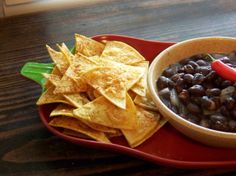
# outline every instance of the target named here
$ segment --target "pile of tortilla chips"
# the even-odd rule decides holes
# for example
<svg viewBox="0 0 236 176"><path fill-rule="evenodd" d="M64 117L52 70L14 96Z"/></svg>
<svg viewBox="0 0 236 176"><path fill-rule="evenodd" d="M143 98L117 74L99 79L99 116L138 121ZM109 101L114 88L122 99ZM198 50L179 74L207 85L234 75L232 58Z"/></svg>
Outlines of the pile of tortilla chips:
<svg viewBox="0 0 236 176"><path fill-rule="evenodd" d="M56 107L50 114L51 119L49 125L55 127L62 128L65 134L77 137L93 139L99 141L109 143L111 138L117 136L124 136L129 144L132 148L138 146L150 137L161 127L165 124L166 120L161 117L147 92L147 74L149 62L132 47L124 43L117 41L108 41L105 43L101 43L76 33L75 38L75 54L72 54L65 44L58 45L59 51L56 51L47 46L48 51L52 60L56 64L51 74L43 74L47 81L45 85L46 89L39 99L37 105L52 103L57 103Z"/></svg>

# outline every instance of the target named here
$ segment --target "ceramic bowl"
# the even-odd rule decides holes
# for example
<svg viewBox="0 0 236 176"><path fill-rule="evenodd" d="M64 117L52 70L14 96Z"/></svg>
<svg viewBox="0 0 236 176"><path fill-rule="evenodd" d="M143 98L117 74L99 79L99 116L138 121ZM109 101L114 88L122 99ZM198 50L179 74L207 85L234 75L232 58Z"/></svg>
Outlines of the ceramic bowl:
<svg viewBox="0 0 236 176"><path fill-rule="evenodd" d="M157 92L158 88L156 82L164 70L170 65L178 62L184 59L197 54L206 53L224 53L226 54L236 50L236 38L222 37L205 37L203 38L196 38L184 41L176 44L166 49L157 56L152 63L149 70L148 79L148 84L151 96L159 109L160 113L165 117L169 119L170 124L182 133L187 136L202 143L212 146L219 147L225 147L236 148L236 133L224 132L219 131L206 128L193 123L188 121L181 117L177 114L170 110L160 99Z"/></svg>

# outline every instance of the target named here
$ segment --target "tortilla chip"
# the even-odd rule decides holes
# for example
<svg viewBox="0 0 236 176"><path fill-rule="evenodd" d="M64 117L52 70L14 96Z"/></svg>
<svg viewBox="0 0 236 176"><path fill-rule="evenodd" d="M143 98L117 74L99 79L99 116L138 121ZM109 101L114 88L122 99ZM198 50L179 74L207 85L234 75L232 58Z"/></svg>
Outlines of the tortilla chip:
<svg viewBox="0 0 236 176"><path fill-rule="evenodd" d="M90 122L86 120L80 119L81 121L91 128L98 131L105 132L111 134L116 134L117 132L117 130L116 129L105 126L91 122Z"/></svg>
<svg viewBox="0 0 236 176"><path fill-rule="evenodd" d="M147 92L145 97L137 95L134 100L134 103L139 106L142 107L147 110L157 111L158 113L158 109L157 107L153 101L149 93L150 92Z"/></svg>
<svg viewBox="0 0 236 176"><path fill-rule="evenodd" d="M145 72L139 81L133 86L132 86L131 90L137 94L141 96L146 96L147 84L147 75L148 71L149 63L148 61L142 61L138 63L133 64L136 66L140 66L145 68Z"/></svg>
<svg viewBox="0 0 236 176"><path fill-rule="evenodd" d="M73 110L76 108L67 105L61 104L62 105L58 105L50 114L50 117L60 116L71 117L75 118L73 112ZM85 124L89 127L95 130L99 131L113 134L117 133L117 130L113 128L111 128L97 124L83 120L82 118L80 121Z"/></svg>
<svg viewBox="0 0 236 176"><path fill-rule="evenodd" d="M138 69L135 68L131 69L126 67L122 68L118 67L98 67L96 68L91 70L83 74L82 77L87 83L95 89L102 95L115 105L121 108L125 109L126 102L126 98L125 100L127 90L133 86L142 76L143 74L143 70Z"/></svg>
<svg viewBox="0 0 236 176"><path fill-rule="evenodd" d="M74 108L68 105L62 104L58 105L55 109L54 108L50 114L50 117L58 116L62 116L73 117L73 110Z"/></svg>
<svg viewBox="0 0 236 176"><path fill-rule="evenodd" d="M63 95L68 102L75 107L78 107L76 108L80 107L85 104L89 102L89 101L86 96L80 93L75 93L73 94L63 94Z"/></svg>
<svg viewBox="0 0 236 176"><path fill-rule="evenodd" d="M117 41L108 41L106 44L104 49L101 55L102 60L103 59L106 59L114 61L119 62L130 65L131 64L138 63L136 62L144 61L145 59L139 52L132 47L128 45L125 43Z"/></svg>
<svg viewBox="0 0 236 176"><path fill-rule="evenodd" d="M102 59L98 57L91 57L88 59L92 60L97 63L98 66L103 67L111 67L117 69L119 69L122 73L122 75L117 75L125 79L125 82L127 90L128 90L136 84L144 75L146 71L146 69L144 66L144 64L138 63L136 63L140 65L141 66L136 66L126 65L122 63L117 62L110 60Z"/></svg>
<svg viewBox="0 0 236 176"><path fill-rule="evenodd" d="M50 87L41 95L36 104L39 105L54 103L62 103L69 104L67 100L61 95L57 95L53 93L55 88L53 85L52 87Z"/></svg>
<svg viewBox="0 0 236 176"><path fill-rule="evenodd" d="M67 60L70 64L71 63L74 56L65 44L66 43L62 43L61 47L60 45L57 45L61 52L62 53L64 54L64 58L65 56Z"/></svg>
<svg viewBox="0 0 236 176"><path fill-rule="evenodd" d="M116 106L109 102L106 98L102 96L85 105L80 108L74 110L73 112L76 118L81 119L88 120L86 121L91 122L105 126L113 128L127 129L131 129L135 128L136 124L137 117L136 116L136 109L131 98L130 99L128 93L126 97L127 101L127 107L126 109L122 109Z"/></svg>
<svg viewBox="0 0 236 176"><path fill-rule="evenodd" d="M75 34L75 41L76 41L75 45L76 49L76 53L80 53L86 56L88 56L88 57L97 55L100 56L104 48L104 44L103 44L92 39L84 36L83 35Z"/></svg>
<svg viewBox="0 0 236 176"><path fill-rule="evenodd" d="M53 74L43 73L43 75L52 85L56 87L56 86L60 84L61 77L57 75Z"/></svg>
<svg viewBox="0 0 236 176"><path fill-rule="evenodd" d="M153 135L159 128L159 124L160 114L159 114L155 112L150 112L143 109L139 107L135 107L137 108L137 118L138 120L136 128L131 130L127 130L123 129L121 130L123 134L127 140L129 144L132 148L136 147L145 141Z"/></svg>
<svg viewBox="0 0 236 176"><path fill-rule="evenodd" d="M76 82L69 77L65 74L60 81L60 84L57 85L54 91L55 94L63 94L74 93L85 92L87 89L87 85L81 82L80 84L80 82Z"/></svg>
<svg viewBox="0 0 236 176"><path fill-rule="evenodd" d="M59 52L56 51L51 48L50 46L46 45L48 52L51 58L56 65L56 66L62 74L64 74L69 66L69 62L66 57L65 57L63 53Z"/></svg>
<svg viewBox="0 0 236 176"><path fill-rule="evenodd" d="M116 132L114 133L105 133L108 138L110 139L110 138L123 136L122 132L120 130L116 130Z"/></svg>
<svg viewBox="0 0 236 176"><path fill-rule="evenodd" d="M119 70L111 67L99 67L101 68L96 68L92 70L91 70L83 75L83 79L91 86L110 101L111 102L117 106L121 108L125 109L126 103L126 90L124 82L121 81L117 75L119 74Z"/></svg>
<svg viewBox="0 0 236 176"><path fill-rule="evenodd" d="M102 95L98 92L100 91L94 90L93 93L95 98L97 98L101 96Z"/></svg>
<svg viewBox="0 0 236 176"><path fill-rule="evenodd" d="M61 79L63 75L61 73L57 67L55 65L51 73L52 75L56 75ZM46 89L47 89L53 85L47 78L48 77L43 76L48 80L44 83L46 84L44 85Z"/></svg>
<svg viewBox="0 0 236 176"><path fill-rule="evenodd" d="M97 131L92 129L81 122L77 119L68 117L59 116L52 119L49 123L49 125L55 127L59 127L81 133L88 136L93 139L103 142L110 143L109 139L107 138L103 132Z"/></svg>

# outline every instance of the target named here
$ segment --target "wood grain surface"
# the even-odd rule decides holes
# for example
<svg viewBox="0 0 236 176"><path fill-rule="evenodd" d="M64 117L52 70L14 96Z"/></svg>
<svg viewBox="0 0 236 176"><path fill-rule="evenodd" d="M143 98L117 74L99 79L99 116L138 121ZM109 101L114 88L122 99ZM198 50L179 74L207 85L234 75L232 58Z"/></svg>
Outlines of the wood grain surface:
<svg viewBox="0 0 236 176"><path fill-rule="evenodd" d="M195 170L178 169L154 164L135 158L110 151L92 149L72 144L54 136L45 129L40 121L35 103L41 92L40 86L32 82L21 77L19 71L23 64L29 61L45 62L49 61L45 46L46 43L53 46L57 43L64 42L72 46L74 42L74 33L78 33L90 36L107 33L108 34L120 34L133 36L146 39L165 41L172 41L176 42L195 37L219 35L223 36L236 37L236 2L232 0L173 0L169 1L165 0L148 0L144 1L140 0L124 0L126 1L116 0L93 4L85 5L72 9L62 11L46 12L0 19L0 175L13 176L17 175L28 176L41 176L48 175L52 176L97 175L130 175L134 176L149 175L190 175L194 176L225 175L236 175L236 169L217 169Z"/></svg>

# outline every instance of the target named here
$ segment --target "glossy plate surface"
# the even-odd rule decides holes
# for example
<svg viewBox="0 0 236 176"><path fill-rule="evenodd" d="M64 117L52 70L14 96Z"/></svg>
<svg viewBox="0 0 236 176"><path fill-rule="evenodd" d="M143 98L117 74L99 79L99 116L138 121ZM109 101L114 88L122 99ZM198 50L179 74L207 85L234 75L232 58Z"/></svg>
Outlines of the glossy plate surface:
<svg viewBox="0 0 236 176"><path fill-rule="evenodd" d="M203 168L236 167L236 149L231 149L217 148L209 147L194 141L188 138L181 134L170 125L168 123L158 131L150 138L141 145L133 149L129 147L126 141L123 137L117 137L112 139L113 144L107 144L95 141L74 137L65 135L59 130L48 125L49 119L50 121L49 114L56 105L44 105L39 107L39 111L40 117L45 126L54 134L66 140L80 145L84 145L90 147L113 150L149 161L153 162L153 163L165 165L182 168ZM147 60L152 61L161 51L175 43L167 42L149 41L125 36L111 35L100 35L92 38L98 41L110 41L115 40L124 42L132 46L138 50Z"/></svg>

